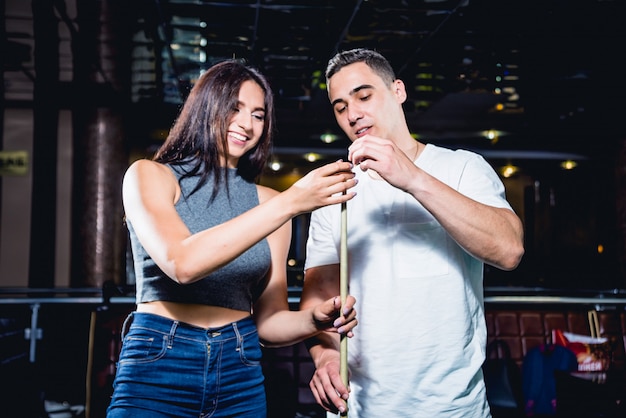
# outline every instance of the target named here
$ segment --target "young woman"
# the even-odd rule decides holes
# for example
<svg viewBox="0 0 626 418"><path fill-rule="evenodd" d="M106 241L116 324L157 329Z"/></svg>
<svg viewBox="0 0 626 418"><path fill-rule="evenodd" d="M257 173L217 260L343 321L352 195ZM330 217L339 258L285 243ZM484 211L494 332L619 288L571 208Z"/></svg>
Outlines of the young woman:
<svg viewBox="0 0 626 418"><path fill-rule="evenodd" d="M166 141L152 160L138 160L129 167L123 181L123 200L135 264L137 309L127 318L123 331L123 343L107 417L266 417L266 405L261 366L261 344L272 346L290 345L324 331L351 334L357 323L353 297L349 296L343 307L339 297L333 297L307 310L290 312L287 300L286 262L291 238L291 217L324 206L345 202L355 196L349 189L356 184L349 162L338 161L312 171L282 193L254 183L268 159L274 127L273 96L267 80L255 69L235 60L216 64L202 75L192 89Z"/></svg>

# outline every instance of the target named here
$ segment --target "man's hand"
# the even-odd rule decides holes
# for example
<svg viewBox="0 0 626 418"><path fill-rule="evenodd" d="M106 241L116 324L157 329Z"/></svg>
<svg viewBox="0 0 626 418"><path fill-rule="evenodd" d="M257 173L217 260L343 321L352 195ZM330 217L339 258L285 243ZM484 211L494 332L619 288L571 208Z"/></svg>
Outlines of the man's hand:
<svg viewBox="0 0 626 418"><path fill-rule="evenodd" d="M347 410L346 402L349 395L349 389L343 382L340 373L340 365L339 352L331 349L326 349L321 356L315 372L310 382L310 388L318 404L326 410L334 413L343 412Z"/></svg>
<svg viewBox="0 0 626 418"><path fill-rule="evenodd" d="M381 177L393 186L402 190L406 191L413 178L417 168L412 160L415 159L415 154L419 146L417 142L412 146L413 148L407 151L411 153L410 157L404 153L397 144L390 140L369 135L366 135L357 139L350 145L349 150L348 158L363 171L372 169Z"/></svg>

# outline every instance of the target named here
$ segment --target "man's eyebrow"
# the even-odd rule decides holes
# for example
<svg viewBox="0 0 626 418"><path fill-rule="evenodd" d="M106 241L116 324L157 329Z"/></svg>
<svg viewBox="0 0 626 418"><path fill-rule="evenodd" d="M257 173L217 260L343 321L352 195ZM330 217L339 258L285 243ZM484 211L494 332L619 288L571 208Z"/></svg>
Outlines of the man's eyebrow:
<svg viewBox="0 0 626 418"><path fill-rule="evenodd" d="M358 86L352 90L349 94L351 96L357 93L361 90L366 89L372 89L375 87L372 85L365 84L363 85ZM331 102L332 107L333 106L340 102L344 102L345 100L341 98L339 98Z"/></svg>

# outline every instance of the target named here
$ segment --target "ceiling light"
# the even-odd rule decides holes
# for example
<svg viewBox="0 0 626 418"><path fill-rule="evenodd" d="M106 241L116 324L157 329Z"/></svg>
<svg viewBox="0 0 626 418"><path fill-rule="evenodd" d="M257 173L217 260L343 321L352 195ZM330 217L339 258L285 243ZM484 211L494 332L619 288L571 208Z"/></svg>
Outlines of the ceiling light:
<svg viewBox="0 0 626 418"><path fill-rule="evenodd" d="M497 143L499 139L499 132L495 130L491 129L490 130L484 131L483 135L484 135L486 139L487 139L493 144Z"/></svg>
<svg viewBox="0 0 626 418"><path fill-rule="evenodd" d="M305 155L305 159L310 162L314 162L319 160L321 157L321 155L316 153L308 153L306 154Z"/></svg>
<svg viewBox="0 0 626 418"><path fill-rule="evenodd" d="M571 170L577 167L577 162L573 160L565 160L560 163L560 167L566 170Z"/></svg>
<svg viewBox="0 0 626 418"><path fill-rule="evenodd" d="M276 160L273 161L269 163L269 168L273 171L279 171L283 166L283 165L280 161Z"/></svg>
<svg viewBox="0 0 626 418"><path fill-rule="evenodd" d="M506 166L501 167L500 172L503 177L508 178L514 175L515 174L519 171L519 167L515 166L511 164L504 165Z"/></svg>
<svg viewBox="0 0 626 418"><path fill-rule="evenodd" d="M338 136L332 133L325 133L320 135L320 140L325 143L329 144L334 142L338 140Z"/></svg>

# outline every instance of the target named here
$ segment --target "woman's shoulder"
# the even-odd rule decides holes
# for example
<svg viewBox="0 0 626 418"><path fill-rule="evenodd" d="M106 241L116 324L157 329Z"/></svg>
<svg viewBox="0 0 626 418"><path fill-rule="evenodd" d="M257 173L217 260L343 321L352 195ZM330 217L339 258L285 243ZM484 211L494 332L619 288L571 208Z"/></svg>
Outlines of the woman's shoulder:
<svg viewBox="0 0 626 418"><path fill-rule="evenodd" d="M129 166L127 170L127 174L139 175L141 176L148 175L146 176L155 175L159 176L166 175L172 175L171 169L164 164L148 159L143 158L133 161Z"/></svg>
<svg viewBox="0 0 626 418"><path fill-rule="evenodd" d="M176 184L176 178L173 172L167 165L148 159L138 159L130 164L124 176L125 182L136 181L142 184L150 183L165 184L165 182L173 180Z"/></svg>
<svg viewBox="0 0 626 418"><path fill-rule="evenodd" d="M167 199L176 202L180 195L180 188L177 180L173 172L167 165L146 159L140 159L131 163L124 176L123 185L124 199L129 201L135 196L153 197L160 196L167 196Z"/></svg>

